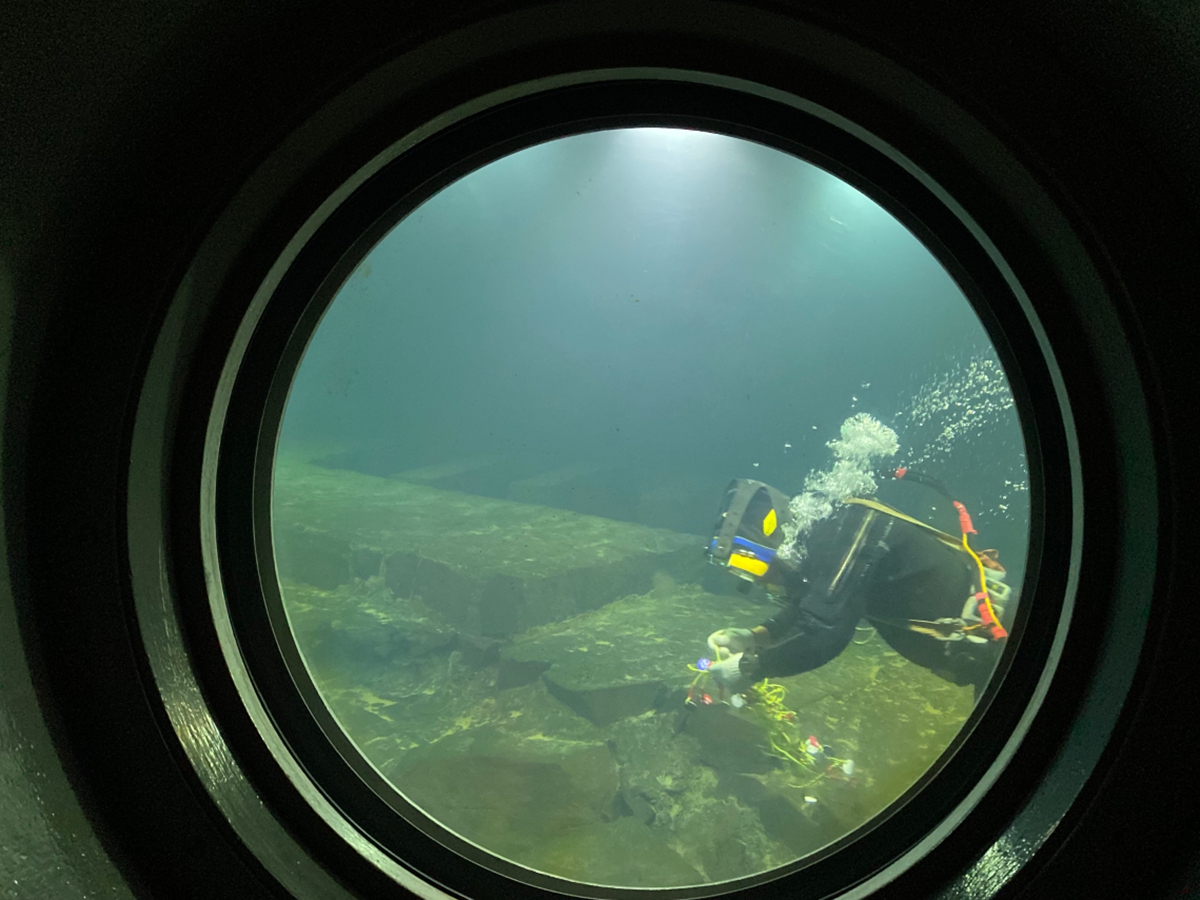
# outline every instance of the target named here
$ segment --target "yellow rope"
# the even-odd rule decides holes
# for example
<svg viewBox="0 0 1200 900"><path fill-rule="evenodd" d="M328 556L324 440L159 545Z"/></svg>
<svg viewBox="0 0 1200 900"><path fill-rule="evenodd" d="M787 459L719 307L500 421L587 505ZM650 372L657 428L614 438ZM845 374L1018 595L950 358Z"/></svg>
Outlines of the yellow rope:
<svg viewBox="0 0 1200 900"><path fill-rule="evenodd" d="M773 751L783 758L789 760L801 768L811 770L816 767L816 762L806 749L799 749L798 756L794 751L798 742L803 746L803 742L788 734L790 730L799 727L795 725L796 714L785 705L786 690L783 686L763 680L750 689L760 702L762 711L775 725L768 730L768 741ZM847 760L825 755L830 764L839 767L845 765ZM808 787L824 776L825 772L818 772L816 777L797 786Z"/></svg>
<svg viewBox="0 0 1200 900"><path fill-rule="evenodd" d="M968 544L967 534L964 532L962 536L962 547L971 557L976 563L980 576L980 592L983 596L983 601L993 621L993 625L1000 625L1000 621L993 608L986 585L986 579L985 568L980 558Z"/></svg>
<svg viewBox="0 0 1200 900"><path fill-rule="evenodd" d="M828 769L819 770L815 759L804 747L804 742L799 737L796 713L785 705L786 691L783 685L764 680L750 686L748 692L757 701L748 707L768 719L767 739L770 749L777 757L791 762L799 769L812 773L812 777L798 780L789 786L806 790L828 775ZM693 664L688 664L689 670L696 673L689 687L689 699L710 673ZM843 767L848 761L825 754L830 767Z"/></svg>

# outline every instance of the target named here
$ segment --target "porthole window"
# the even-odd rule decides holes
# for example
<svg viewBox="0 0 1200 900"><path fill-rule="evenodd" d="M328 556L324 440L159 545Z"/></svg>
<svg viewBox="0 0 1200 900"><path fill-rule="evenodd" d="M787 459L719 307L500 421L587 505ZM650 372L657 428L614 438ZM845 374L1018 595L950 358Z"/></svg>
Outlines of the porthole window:
<svg viewBox="0 0 1200 900"><path fill-rule="evenodd" d="M518 882L584 889L701 888L776 877L829 856L903 809L960 751L1019 632L1031 526L1025 438L996 330L984 325L979 285L895 203L822 157L748 135L673 124L593 128L492 153L370 218L306 305L269 449L272 470L264 584L291 675L339 756L407 828Z"/></svg>

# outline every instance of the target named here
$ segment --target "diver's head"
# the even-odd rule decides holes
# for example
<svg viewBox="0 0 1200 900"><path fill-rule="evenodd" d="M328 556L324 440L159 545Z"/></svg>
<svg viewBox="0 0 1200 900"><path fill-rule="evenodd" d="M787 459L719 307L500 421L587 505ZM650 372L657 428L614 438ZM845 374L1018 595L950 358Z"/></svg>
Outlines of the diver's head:
<svg viewBox="0 0 1200 900"><path fill-rule="evenodd" d="M721 506L720 515L707 551L710 562L724 567L749 584L761 584L769 590L782 583L784 564L776 555L785 538L785 526L792 521L788 496L765 483L751 479L734 479L727 488Z"/></svg>

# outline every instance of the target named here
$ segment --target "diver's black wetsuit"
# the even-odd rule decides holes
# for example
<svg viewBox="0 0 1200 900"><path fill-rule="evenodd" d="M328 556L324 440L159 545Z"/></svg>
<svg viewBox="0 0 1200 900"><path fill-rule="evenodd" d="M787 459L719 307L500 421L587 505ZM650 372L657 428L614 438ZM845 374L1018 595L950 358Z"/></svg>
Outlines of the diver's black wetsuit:
<svg viewBox="0 0 1200 900"><path fill-rule="evenodd" d="M990 675L999 653L1000 642L976 643L966 640L943 640L910 630L909 621L961 616L965 600L973 593L978 576L971 557L945 544L917 525L857 504L848 504L813 527L806 542L806 558L783 580L787 606L765 624L772 642L759 650L753 666L754 678L791 675L815 669L838 656L851 640L860 619L867 619L892 648L912 661L957 684L981 686Z"/></svg>

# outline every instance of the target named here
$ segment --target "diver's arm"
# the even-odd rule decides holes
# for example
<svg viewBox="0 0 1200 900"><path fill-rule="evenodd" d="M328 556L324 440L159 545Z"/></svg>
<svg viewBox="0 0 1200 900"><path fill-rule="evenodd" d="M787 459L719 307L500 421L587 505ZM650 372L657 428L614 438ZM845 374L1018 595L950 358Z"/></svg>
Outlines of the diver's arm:
<svg viewBox="0 0 1200 900"><path fill-rule="evenodd" d="M820 667L840 654L853 638L855 627L865 611L869 585L878 551L884 549L876 532L864 534L860 525L866 513L848 506L814 526L809 538L807 553L801 566L786 575L783 586L790 603L765 625L774 643L756 641L757 658L746 666L755 679L799 674ZM871 551L858 555L856 563L847 567L847 551L858 541L863 541Z"/></svg>
<svg viewBox="0 0 1200 900"><path fill-rule="evenodd" d="M794 631L801 619L801 607L799 603L790 603L774 616L751 631L755 633L759 647L769 644L773 640L788 636Z"/></svg>
<svg viewBox="0 0 1200 900"><path fill-rule="evenodd" d="M835 592L806 590L798 602L791 604L764 625L775 642L757 640L755 658L745 663L746 674L756 679L793 675L816 669L838 656L850 642L865 607L865 596L861 590L844 590Z"/></svg>
<svg viewBox="0 0 1200 900"><path fill-rule="evenodd" d="M753 659L742 663L743 672L754 680L771 677L795 675L818 668L838 656L852 639L858 620L857 612L840 618L832 623L826 623L799 611L802 620L794 633L771 646L760 646Z"/></svg>

